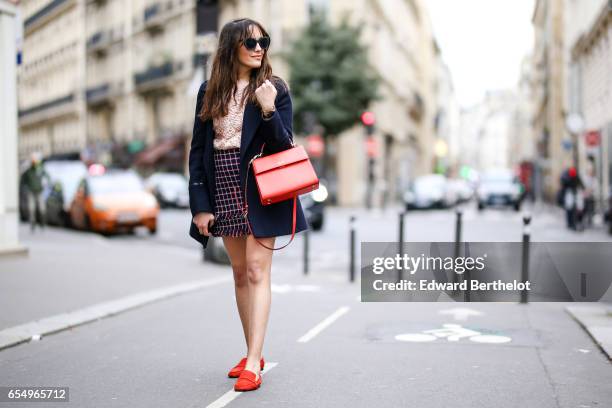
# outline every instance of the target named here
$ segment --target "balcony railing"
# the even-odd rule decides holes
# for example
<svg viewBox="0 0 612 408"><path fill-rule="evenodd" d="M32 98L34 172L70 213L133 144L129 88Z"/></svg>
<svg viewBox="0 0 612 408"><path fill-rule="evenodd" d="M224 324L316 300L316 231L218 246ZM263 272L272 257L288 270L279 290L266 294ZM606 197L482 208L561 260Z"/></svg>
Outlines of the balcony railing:
<svg viewBox="0 0 612 408"><path fill-rule="evenodd" d="M89 105L99 105L109 101L111 97L111 86L108 82L98 86L88 88L86 91L86 100Z"/></svg>
<svg viewBox="0 0 612 408"><path fill-rule="evenodd" d="M67 94L68 95L51 100L25 109L20 109L17 116L21 119L27 116L29 116L55 108L74 101L74 93Z"/></svg>
<svg viewBox="0 0 612 408"><path fill-rule="evenodd" d="M196 68L204 66L207 64L208 56L207 54L203 54L197 53L193 55L192 64L193 62L193 67Z"/></svg>
<svg viewBox="0 0 612 408"><path fill-rule="evenodd" d="M150 67L144 71L140 72L134 74L134 80L135 86L141 89L149 89L164 84L166 80L172 76L174 72L174 64L170 61L160 65Z"/></svg>
<svg viewBox="0 0 612 408"><path fill-rule="evenodd" d="M144 19L145 23L149 22L152 19L159 15L161 10L161 5L157 2L156 4L146 7L144 11Z"/></svg>
<svg viewBox="0 0 612 408"><path fill-rule="evenodd" d="M97 32L90 37L87 42L87 47L90 48L90 47L98 45L102 40L104 36L104 34L102 31L98 31L100 32Z"/></svg>
<svg viewBox="0 0 612 408"><path fill-rule="evenodd" d="M423 99L418 92L414 91L413 94L413 99L411 104L409 108L409 114L412 119L416 121L420 121L423 117L425 111L425 107Z"/></svg>
<svg viewBox="0 0 612 408"><path fill-rule="evenodd" d="M45 18L49 16L53 13L59 10L61 6L67 5L69 0L53 0L37 12L25 20L24 24L24 28L27 30L34 26L36 24L40 22Z"/></svg>

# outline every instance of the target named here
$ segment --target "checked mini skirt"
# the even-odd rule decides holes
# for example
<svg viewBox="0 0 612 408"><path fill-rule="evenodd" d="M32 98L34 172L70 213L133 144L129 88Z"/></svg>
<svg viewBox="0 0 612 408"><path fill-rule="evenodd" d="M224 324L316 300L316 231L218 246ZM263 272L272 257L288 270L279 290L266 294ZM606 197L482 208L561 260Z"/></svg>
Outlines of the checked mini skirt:
<svg viewBox="0 0 612 408"><path fill-rule="evenodd" d="M239 168L240 158L240 148L233 148L224 150L214 149L215 183L216 191L215 200L216 206L214 215L215 219L210 231L212 236L230 236L235 237L249 234L249 230L247 221L242 211L244 204L244 193L243 188L240 184Z"/></svg>

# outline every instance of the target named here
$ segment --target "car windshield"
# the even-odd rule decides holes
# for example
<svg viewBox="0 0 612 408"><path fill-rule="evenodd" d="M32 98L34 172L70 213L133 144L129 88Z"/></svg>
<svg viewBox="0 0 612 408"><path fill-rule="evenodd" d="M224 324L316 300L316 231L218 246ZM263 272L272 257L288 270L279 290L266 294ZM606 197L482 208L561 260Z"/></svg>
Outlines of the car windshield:
<svg viewBox="0 0 612 408"><path fill-rule="evenodd" d="M445 179L441 176L425 176L427 177L422 177L415 180L414 187L415 191L419 192L423 192L436 191L444 188Z"/></svg>
<svg viewBox="0 0 612 408"><path fill-rule="evenodd" d="M61 184L65 197L72 197L77 189L79 181L87 173L86 166L80 162L75 163L65 162L47 162L45 165L45 169L49 175L53 182L58 182Z"/></svg>
<svg viewBox="0 0 612 408"><path fill-rule="evenodd" d="M121 174L108 174L92 177L89 178L90 189L93 194L119 193L122 192L135 192L142 191L144 187L139 177L133 174L119 173Z"/></svg>
<svg viewBox="0 0 612 408"><path fill-rule="evenodd" d="M485 174L482 179L483 184L484 183L491 184L508 184L513 182L513 175L510 173L492 173L490 174Z"/></svg>
<svg viewBox="0 0 612 408"><path fill-rule="evenodd" d="M174 175L160 175L155 178L154 184L158 184L164 187L169 188L183 188L186 186L187 182L185 178L181 175L178 174Z"/></svg>

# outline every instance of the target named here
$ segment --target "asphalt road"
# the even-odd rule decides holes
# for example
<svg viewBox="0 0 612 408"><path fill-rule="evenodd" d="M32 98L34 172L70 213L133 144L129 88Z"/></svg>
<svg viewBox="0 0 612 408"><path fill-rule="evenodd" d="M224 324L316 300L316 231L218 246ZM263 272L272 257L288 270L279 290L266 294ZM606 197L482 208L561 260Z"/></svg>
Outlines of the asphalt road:
<svg viewBox="0 0 612 408"><path fill-rule="evenodd" d="M356 213L359 240L390 241L397 239L396 212L369 213L364 210L331 209L325 230L311 234L311 270L308 276L301 274L302 237L275 256L272 274L273 289L272 310L263 353L268 364L260 391L242 394L230 392L234 382L225 373L246 353L230 279L181 296L175 296L0 351L0 386L70 386L70 403L35 403L36 407L205 407L226 404L230 407L335 407L343 404L355 407L607 407L612 406L612 365L560 303L534 303L527 305L508 303L360 303L359 282L347 283L348 215ZM223 277L231 273L228 267L201 262L197 243L184 236L190 217L186 211L174 210L163 212L158 236L150 237L144 233L103 238L96 235L52 228L32 236L24 225L21 236L30 249L30 258L0 259L0 325L2 329L56 314L78 310L92 304L194 280ZM521 214L491 210L481 214L465 209L465 240L520 240ZM407 240L452 240L454 214L450 211L416 212L406 217ZM609 240L602 228L581 234L566 231L554 211L546 211L534 218L534 240ZM0 407L31 405L22 403L0 403Z"/></svg>

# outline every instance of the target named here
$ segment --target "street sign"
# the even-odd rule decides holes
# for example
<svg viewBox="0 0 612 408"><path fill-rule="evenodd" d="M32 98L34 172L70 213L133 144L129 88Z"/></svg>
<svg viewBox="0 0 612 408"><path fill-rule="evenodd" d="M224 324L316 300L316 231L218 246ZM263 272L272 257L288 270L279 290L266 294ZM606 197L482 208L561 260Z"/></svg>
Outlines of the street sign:
<svg viewBox="0 0 612 408"><path fill-rule="evenodd" d="M561 143L564 150L568 151L572 149L573 144L571 140L569 139L563 139Z"/></svg>
<svg viewBox="0 0 612 408"><path fill-rule="evenodd" d="M586 132L585 137L585 141L588 146L599 146L601 141L601 135L599 131L593 130L591 131Z"/></svg>
<svg viewBox="0 0 612 408"><path fill-rule="evenodd" d="M318 134L312 134L307 137L307 145L306 147L307 151L311 157L320 157L324 154L325 145L322 136Z"/></svg>
<svg viewBox="0 0 612 408"><path fill-rule="evenodd" d="M378 156L378 145L377 140L373 137L367 137L366 140L366 148L367 156L370 158L374 158Z"/></svg>
<svg viewBox="0 0 612 408"><path fill-rule="evenodd" d="M571 133L574 134L579 134L583 131L584 127L584 120L581 115L576 113L571 113L573 114L568 115L566 119L566 126Z"/></svg>
<svg viewBox="0 0 612 408"><path fill-rule="evenodd" d="M373 112L367 111L362 113L361 117L362 123L366 126L373 126L375 123L375 115Z"/></svg>

